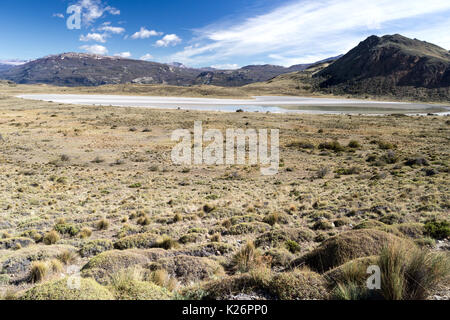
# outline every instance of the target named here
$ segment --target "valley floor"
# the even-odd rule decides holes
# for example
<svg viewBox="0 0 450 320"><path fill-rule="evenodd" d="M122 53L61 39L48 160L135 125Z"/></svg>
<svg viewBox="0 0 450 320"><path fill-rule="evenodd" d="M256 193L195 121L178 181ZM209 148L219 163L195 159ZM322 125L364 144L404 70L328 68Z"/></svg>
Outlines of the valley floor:
<svg viewBox="0 0 450 320"><path fill-rule="evenodd" d="M363 285L367 264L382 263L387 254L382 249L403 243L422 252L442 252L447 262L450 245L445 235L450 217L449 178L450 154L450 122L447 117L368 116L228 113L62 105L57 103L30 101L10 97L22 93L19 88L0 91L0 297L31 299L162 299L198 298L229 299L243 297L261 299L314 299L347 298L349 289L342 290L337 284L349 285L349 272L339 268L350 263L357 272L353 285ZM169 139L175 129L193 129L194 121L202 120L204 129L251 128L280 129L281 169L277 176L261 176L259 166L176 166L171 161L171 151L175 143ZM430 283L420 298L448 298L447 274L443 272L439 282ZM81 276L81 287L76 290L67 289L65 277ZM382 290L383 298L393 298Z"/></svg>

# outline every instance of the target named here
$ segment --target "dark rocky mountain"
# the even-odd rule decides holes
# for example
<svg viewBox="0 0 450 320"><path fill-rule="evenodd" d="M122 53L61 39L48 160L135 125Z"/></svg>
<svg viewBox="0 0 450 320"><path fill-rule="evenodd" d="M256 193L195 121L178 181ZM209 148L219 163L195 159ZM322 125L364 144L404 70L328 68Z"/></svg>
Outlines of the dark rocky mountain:
<svg viewBox="0 0 450 320"><path fill-rule="evenodd" d="M191 83L198 73L195 71L152 62L89 54L71 53L65 53L65 54L50 56L35 60L20 66L15 67L0 73L0 78L13 81L20 84L33 84L40 83L64 86L93 86L107 84L116 84L133 82L152 83L165 83L177 85L183 85L187 83Z"/></svg>
<svg viewBox="0 0 450 320"><path fill-rule="evenodd" d="M305 69L309 65L299 65L288 68L270 65L249 66L236 70L209 70L188 68L178 63L166 64L98 55L74 53L67 53L59 55L54 55L35 60L20 66L16 66L7 70L0 71L0 79L10 80L20 84L49 84L63 86L95 86L109 84L137 83L142 84L165 84L186 86L200 84L205 84L221 86L240 86L261 81L265 81L282 74Z"/></svg>
<svg viewBox="0 0 450 320"><path fill-rule="evenodd" d="M315 75L318 78L324 78L319 87L329 90L334 93L363 93L383 95L388 94L396 95L406 91L411 92L417 90L424 92L445 93L450 85L450 52L433 44L415 39L410 39L397 34L380 37L372 36L368 38L334 63Z"/></svg>
<svg viewBox="0 0 450 320"><path fill-rule="evenodd" d="M0 63L0 72L8 70L12 68L13 66L8 64L4 64Z"/></svg>

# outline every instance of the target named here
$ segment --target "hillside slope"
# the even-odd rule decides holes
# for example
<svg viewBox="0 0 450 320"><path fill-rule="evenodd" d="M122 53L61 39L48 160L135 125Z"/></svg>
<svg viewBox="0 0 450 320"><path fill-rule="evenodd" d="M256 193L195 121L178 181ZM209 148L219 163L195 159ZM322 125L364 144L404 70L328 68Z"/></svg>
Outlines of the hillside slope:
<svg viewBox="0 0 450 320"><path fill-rule="evenodd" d="M369 94L380 95L407 96L443 98L448 95L450 84L450 54L447 50L426 42L407 38L400 35L388 35L383 37L371 36L334 63L314 76L321 79L320 88L331 93Z"/></svg>

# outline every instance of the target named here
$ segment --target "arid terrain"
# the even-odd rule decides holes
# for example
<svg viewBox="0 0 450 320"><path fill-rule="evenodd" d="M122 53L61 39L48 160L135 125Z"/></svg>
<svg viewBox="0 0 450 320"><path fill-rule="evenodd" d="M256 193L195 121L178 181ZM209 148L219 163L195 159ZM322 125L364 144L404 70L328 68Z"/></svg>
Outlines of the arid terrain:
<svg viewBox="0 0 450 320"><path fill-rule="evenodd" d="M91 88L66 88L0 84L0 299L296 299L449 299L450 201L449 183L450 151L450 119L444 116L410 116L400 115L372 116L227 113L63 105L55 103L23 100L13 96L24 93L65 93L69 92L122 94L126 91L149 93L145 85ZM195 121L202 121L204 129L250 128L259 129L280 129L281 168L277 176L262 176L258 166L177 166L171 162L171 133L177 129L193 129ZM166 95L181 96L242 97L241 88L209 88L206 94L202 88L165 87ZM368 265L378 265L382 273L382 290L368 290L365 285Z"/></svg>

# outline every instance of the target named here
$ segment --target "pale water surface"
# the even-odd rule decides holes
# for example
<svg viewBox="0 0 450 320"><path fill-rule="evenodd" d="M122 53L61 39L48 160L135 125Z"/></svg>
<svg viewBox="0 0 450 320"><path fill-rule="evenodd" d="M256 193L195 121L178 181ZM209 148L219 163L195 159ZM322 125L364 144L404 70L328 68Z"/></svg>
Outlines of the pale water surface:
<svg viewBox="0 0 450 320"><path fill-rule="evenodd" d="M234 112L241 110L248 112L297 113L320 114L390 114L394 113L411 114L436 113L449 114L450 105L434 105L414 103L370 101L353 99L341 99L274 96L258 96L251 99L222 99L200 98L168 97L138 96L103 95L45 94L28 94L17 96L20 98L34 100L49 101L66 104L129 107L137 107L163 109L176 109L206 111Z"/></svg>

